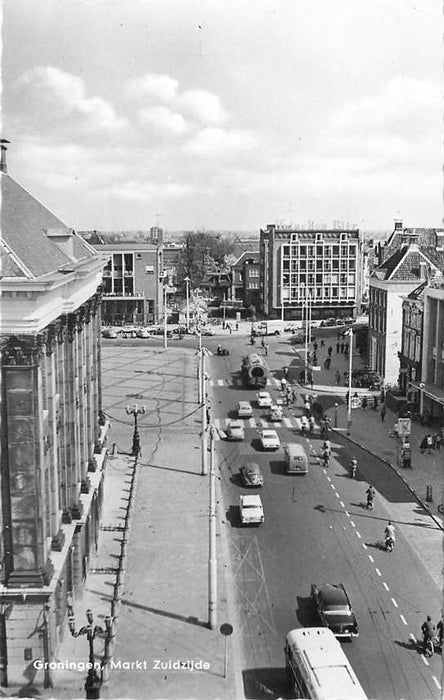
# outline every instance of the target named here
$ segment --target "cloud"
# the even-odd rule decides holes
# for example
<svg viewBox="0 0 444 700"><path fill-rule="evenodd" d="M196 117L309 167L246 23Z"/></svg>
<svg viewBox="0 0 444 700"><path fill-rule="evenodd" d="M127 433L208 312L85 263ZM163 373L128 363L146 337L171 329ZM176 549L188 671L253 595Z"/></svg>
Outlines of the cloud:
<svg viewBox="0 0 444 700"><path fill-rule="evenodd" d="M197 90L188 90L179 95L177 102L180 107L186 112L194 117L200 122L205 125L218 125L228 121L228 115L221 105L220 98L213 93L205 90Z"/></svg>
<svg viewBox="0 0 444 700"><path fill-rule="evenodd" d="M255 138L250 132L239 130L225 130L213 127L207 127L198 132L195 137L184 146L184 151L189 154L212 157L215 156L230 156L239 152L252 149L255 144Z"/></svg>
<svg viewBox="0 0 444 700"><path fill-rule="evenodd" d="M159 182L130 180L125 182L114 185L111 189L106 189L106 194L123 200L136 201L146 201L150 199L160 197L174 199L181 198L192 194L194 190L192 186L178 183L166 182Z"/></svg>
<svg viewBox="0 0 444 700"><path fill-rule="evenodd" d="M142 76L132 78L128 82L127 89L131 97L143 102L146 98L157 98L163 101L169 102L175 97L178 89L178 81L167 75L161 74L147 73Z"/></svg>
<svg viewBox="0 0 444 700"><path fill-rule="evenodd" d="M155 132L173 137L180 136L186 133L188 129L185 119L181 114L174 112L168 108L163 106L157 106L139 110L138 115L140 123L145 126L152 128Z"/></svg>
<svg viewBox="0 0 444 700"><path fill-rule="evenodd" d="M18 81L18 86L26 86L31 95L40 107L39 115L42 111L43 104L48 101L50 109L46 113L51 118L80 117L84 119L83 127L91 130L115 132L126 126L126 120L117 116L112 106L100 96L87 97L84 83L80 77L65 72L53 66L39 66L25 73Z"/></svg>

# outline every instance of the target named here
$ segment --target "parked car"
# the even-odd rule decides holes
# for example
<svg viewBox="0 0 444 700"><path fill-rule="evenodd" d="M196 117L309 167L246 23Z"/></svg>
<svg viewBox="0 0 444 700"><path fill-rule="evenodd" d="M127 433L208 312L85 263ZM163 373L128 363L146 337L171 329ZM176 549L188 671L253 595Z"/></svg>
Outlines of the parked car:
<svg viewBox="0 0 444 700"><path fill-rule="evenodd" d="M238 421L231 421L228 426L227 431L227 439L234 441L240 441L244 440L244 426L242 422Z"/></svg>
<svg viewBox="0 0 444 700"><path fill-rule="evenodd" d="M264 522L264 513L260 495L253 494L255 495L240 495L240 518L242 524L259 524Z"/></svg>
<svg viewBox="0 0 444 700"><path fill-rule="evenodd" d="M146 328L138 328L136 332L136 337L139 338L148 338L151 336Z"/></svg>
<svg viewBox="0 0 444 700"><path fill-rule="evenodd" d="M102 337L105 338L110 339L114 339L118 337L116 330L113 328L103 328L101 332Z"/></svg>
<svg viewBox="0 0 444 700"><path fill-rule="evenodd" d="M151 335L162 336L164 335L164 330L163 326L150 326L148 330L148 331ZM173 331L169 329L167 329L167 338L172 338L173 336Z"/></svg>
<svg viewBox="0 0 444 700"><path fill-rule="evenodd" d="M269 392L261 391L256 394L257 403L258 407L263 408L269 408L272 404L273 403L272 398Z"/></svg>
<svg viewBox="0 0 444 700"><path fill-rule="evenodd" d="M253 413L252 407L249 401L239 401L237 407L238 418L248 418L252 417Z"/></svg>
<svg viewBox="0 0 444 700"><path fill-rule="evenodd" d="M359 633L357 620L347 593L343 583L336 584L326 583L320 585L312 584L311 589L311 595L319 617L323 625L332 630L336 637L341 638L347 638L351 641L353 637L357 637Z"/></svg>
<svg viewBox="0 0 444 700"><path fill-rule="evenodd" d="M204 336L213 336L215 335L215 331L213 328L209 327L203 327L201 330L201 335Z"/></svg>
<svg viewBox="0 0 444 700"><path fill-rule="evenodd" d="M265 429L260 432L259 437L262 449L265 450L275 450L279 449L280 445L280 441L277 433L275 430Z"/></svg>
<svg viewBox="0 0 444 700"><path fill-rule="evenodd" d="M292 335L290 339L290 343L293 345L301 345L305 344L305 337L302 335Z"/></svg>
<svg viewBox="0 0 444 700"><path fill-rule="evenodd" d="M247 462L241 467L240 472L241 480L244 486L255 487L263 487L263 477L258 464L254 462Z"/></svg>
<svg viewBox="0 0 444 700"><path fill-rule="evenodd" d="M320 327L331 327L337 325L337 319L332 317L325 320L320 323Z"/></svg>

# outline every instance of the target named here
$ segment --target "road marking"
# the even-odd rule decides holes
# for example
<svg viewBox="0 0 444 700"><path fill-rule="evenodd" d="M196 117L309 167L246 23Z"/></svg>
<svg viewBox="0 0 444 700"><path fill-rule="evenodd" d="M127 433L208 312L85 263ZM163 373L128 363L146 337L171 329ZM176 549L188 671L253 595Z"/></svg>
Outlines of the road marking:
<svg viewBox="0 0 444 700"><path fill-rule="evenodd" d="M219 379L218 381L217 379L218 386L224 386L225 383L223 379Z"/></svg>
<svg viewBox="0 0 444 700"><path fill-rule="evenodd" d="M362 541L362 545L365 550L367 550L367 545L363 542Z"/></svg>
<svg viewBox="0 0 444 700"><path fill-rule="evenodd" d="M335 490L335 485L332 483L330 483L331 488L334 490Z"/></svg>
<svg viewBox="0 0 444 700"><path fill-rule="evenodd" d="M438 679L433 675L432 678L435 684L438 689L441 689L441 685Z"/></svg>
<svg viewBox="0 0 444 700"><path fill-rule="evenodd" d="M426 657L422 654L421 653L421 657L423 661L425 664L425 665L429 666L430 665Z"/></svg>
<svg viewBox="0 0 444 700"><path fill-rule="evenodd" d="M331 480L330 476L327 475L327 479L330 483L331 481Z"/></svg>
<svg viewBox="0 0 444 700"><path fill-rule="evenodd" d="M397 609L398 607L398 605L395 599L393 598L391 598L393 604Z"/></svg>
<svg viewBox="0 0 444 700"><path fill-rule="evenodd" d="M351 526L354 528L355 528L355 524L354 521L350 521Z"/></svg>
<svg viewBox="0 0 444 700"><path fill-rule="evenodd" d="M384 583L382 584L386 590L387 591L389 591L390 590L386 582L382 582Z"/></svg>
<svg viewBox="0 0 444 700"><path fill-rule="evenodd" d="M346 509L345 514L348 516L346 517L350 517L350 514Z"/></svg>
<svg viewBox="0 0 444 700"><path fill-rule="evenodd" d="M378 568L375 568L375 570L378 576L381 576L381 572L380 571Z"/></svg>
<svg viewBox="0 0 444 700"><path fill-rule="evenodd" d="M338 493L336 492L335 491L335 495L339 500L340 497Z"/></svg>
<svg viewBox="0 0 444 700"><path fill-rule="evenodd" d="M284 417L283 420L284 425L286 425L288 427L293 427L292 423L290 419L291 418Z"/></svg>
<svg viewBox="0 0 444 700"><path fill-rule="evenodd" d="M402 614L400 614L400 618L405 626L407 626L407 622L405 618Z"/></svg>
<svg viewBox="0 0 444 700"><path fill-rule="evenodd" d="M369 554L368 556L370 561L373 563L374 563L374 561L373 557Z"/></svg>
<svg viewBox="0 0 444 700"><path fill-rule="evenodd" d="M344 505L343 501L340 501L340 503L341 507L345 508L345 503Z"/></svg>
<svg viewBox="0 0 444 700"><path fill-rule="evenodd" d="M357 537L361 539L361 535L358 530L357 532L356 530L356 533Z"/></svg>
<svg viewBox="0 0 444 700"><path fill-rule="evenodd" d="M410 632L409 636L415 644L417 644L417 640L415 636L411 633Z"/></svg>

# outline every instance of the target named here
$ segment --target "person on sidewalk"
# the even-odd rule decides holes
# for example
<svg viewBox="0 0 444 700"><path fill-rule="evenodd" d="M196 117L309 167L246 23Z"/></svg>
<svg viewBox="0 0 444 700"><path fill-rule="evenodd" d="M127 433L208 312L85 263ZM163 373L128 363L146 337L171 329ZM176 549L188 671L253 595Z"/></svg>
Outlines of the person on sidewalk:
<svg viewBox="0 0 444 700"><path fill-rule="evenodd" d="M385 404L383 404L381 408L380 415L381 422L384 422L387 410Z"/></svg>
<svg viewBox="0 0 444 700"><path fill-rule="evenodd" d="M320 347L325 347L325 343L323 337L321 340Z"/></svg>
<svg viewBox="0 0 444 700"><path fill-rule="evenodd" d="M433 439L431 435L432 434L427 434L426 438L427 446L427 454L432 454L433 443Z"/></svg>
<svg viewBox="0 0 444 700"><path fill-rule="evenodd" d="M336 381L336 385L339 386L341 382L341 373L337 370L335 375Z"/></svg>
<svg viewBox="0 0 444 700"><path fill-rule="evenodd" d="M427 438L428 437L424 436L420 444L420 452L423 456L426 452L427 448Z"/></svg>
<svg viewBox="0 0 444 700"><path fill-rule="evenodd" d="M327 350L328 356L331 357L333 349L330 345Z"/></svg>
<svg viewBox="0 0 444 700"><path fill-rule="evenodd" d="M440 451L442 439L441 432L437 432L435 436L435 449L439 451Z"/></svg>
<svg viewBox="0 0 444 700"><path fill-rule="evenodd" d="M340 347L340 343L338 341L336 344L336 352L338 355Z"/></svg>
<svg viewBox="0 0 444 700"><path fill-rule="evenodd" d="M265 344L264 347L264 352L265 356L268 356L268 352L269 348L268 344Z"/></svg>

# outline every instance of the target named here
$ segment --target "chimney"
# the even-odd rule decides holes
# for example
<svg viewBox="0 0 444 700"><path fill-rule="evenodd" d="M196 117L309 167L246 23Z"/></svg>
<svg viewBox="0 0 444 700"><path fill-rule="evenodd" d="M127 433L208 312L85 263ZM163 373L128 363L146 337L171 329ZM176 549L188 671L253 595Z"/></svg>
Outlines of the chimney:
<svg viewBox="0 0 444 700"><path fill-rule="evenodd" d="M11 142L5 139L0 139L1 156L0 157L0 172L7 173L7 169L6 156L7 147L3 144L7 144Z"/></svg>
<svg viewBox="0 0 444 700"><path fill-rule="evenodd" d="M403 227L403 221L399 219L395 219L394 226L394 230L397 231L402 231Z"/></svg>

